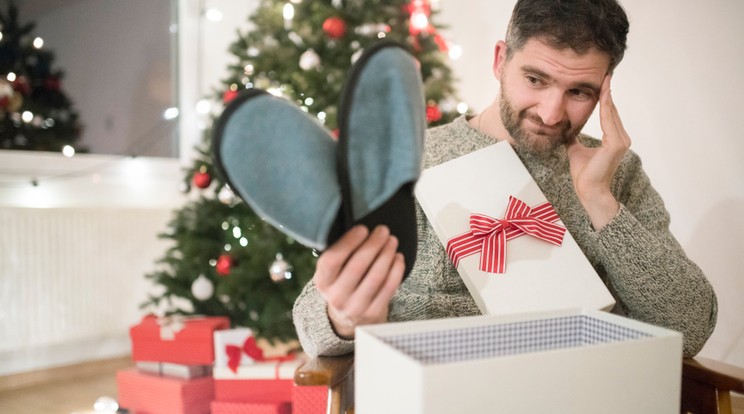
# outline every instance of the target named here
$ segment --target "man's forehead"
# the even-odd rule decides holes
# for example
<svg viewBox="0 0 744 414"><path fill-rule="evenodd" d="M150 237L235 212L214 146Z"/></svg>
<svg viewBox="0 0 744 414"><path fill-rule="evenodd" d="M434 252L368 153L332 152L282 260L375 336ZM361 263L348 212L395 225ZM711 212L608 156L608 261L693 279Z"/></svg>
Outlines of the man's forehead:
<svg viewBox="0 0 744 414"><path fill-rule="evenodd" d="M559 74L574 76L598 76L602 78L608 73L610 61L610 55L593 47L579 53L573 49L566 47L560 48L539 39L534 38L527 41L521 48L512 51L512 59L521 67L537 68L547 73L557 72Z"/></svg>

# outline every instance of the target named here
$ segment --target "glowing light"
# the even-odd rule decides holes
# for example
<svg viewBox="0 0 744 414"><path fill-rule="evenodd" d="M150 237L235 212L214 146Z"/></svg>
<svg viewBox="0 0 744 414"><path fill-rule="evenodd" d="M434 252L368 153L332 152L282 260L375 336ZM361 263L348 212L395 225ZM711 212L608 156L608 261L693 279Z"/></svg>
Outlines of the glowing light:
<svg viewBox="0 0 744 414"><path fill-rule="evenodd" d="M248 244L248 239L244 237L242 237L241 239L240 237L239 243L242 247L246 247Z"/></svg>
<svg viewBox="0 0 744 414"><path fill-rule="evenodd" d="M69 145L65 145L62 150L63 155L66 157L70 158L74 156L75 154L75 148Z"/></svg>
<svg viewBox="0 0 744 414"><path fill-rule="evenodd" d="M275 96L281 97L282 95L281 89L274 87L273 87L266 90L270 93Z"/></svg>
<svg viewBox="0 0 744 414"><path fill-rule="evenodd" d="M13 72L9 72L7 75L7 80L10 82L12 82L16 80L17 78L16 74Z"/></svg>
<svg viewBox="0 0 744 414"><path fill-rule="evenodd" d="M28 111L24 111L22 114L22 120L27 123L29 123L33 120L34 116L32 112Z"/></svg>
<svg viewBox="0 0 744 414"><path fill-rule="evenodd" d="M219 9L215 8L209 8L205 13L205 17L209 20L214 22L218 22L222 20L223 18L223 14Z"/></svg>
<svg viewBox="0 0 744 414"><path fill-rule="evenodd" d="M429 24L428 18L425 13L417 11L411 15L411 24L414 29L421 31L427 28Z"/></svg>
<svg viewBox="0 0 744 414"><path fill-rule="evenodd" d="M463 50L461 46L459 45L453 44L449 46L449 53L448 51L449 57L453 60L457 60L462 56Z"/></svg>
<svg viewBox="0 0 744 414"><path fill-rule="evenodd" d="M176 119L179 115L179 109L176 107L170 107L165 110L163 114L163 118L166 120L171 120Z"/></svg>
<svg viewBox="0 0 744 414"><path fill-rule="evenodd" d="M377 36L380 39L382 39L386 37L386 33L384 32L379 32Z"/></svg>
<svg viewBox="0 0 744 414"><path fill-rule="evenodd" d="M236 227L234 227L232 231L233 236L236 238L236 239L241 237L242 236L242 232L240 228Z"/></svg>
<svg viewBox="0 0 744 414"><path fill-rule="evenodd" d="M0 41L2 41L3 37L3 35L1 31L0 33Z"/></svg>
<svg viewBox="0 0 744 414"><path fill-rule="evenodd" d="M253 75L253 74L255 70L253 65L251 64L247 64L244 68L244 73L249 76Z"/></svg>
<svg viewBox="0 0 744 414"><path fill-rule="evenodd" d="M224 250L228 252L232 250L232 245L228 244L227 243L224 247Z"/></svg>
<svg viewBox="0 0 744 414"><path fill-rule="evenodd" d="M457 108L458 113L463 114L467 112L469 108L467 104L463 102L459 102L461 103L458 103Z"/></svg>
<svg viewBox="0 0 744 414"><path fill-rule="evenodd" d="M306 104L304 105L310 106L314 103L314 99L311 97L307 97L304 102Z"/></svg>
<svg viewBox="0 0 744 414"><path fill-rule="evenodd" d="M36 37L33 42L33 46L37 49L41 49L43 47L44 41L41 37Z"/></svg>
<svg viewBox="0 0 744 414"><path fill-rule="evenodd" d="M290 3L288 3L284 5L283 10L283 16L285 20L292 20L294 17L295 13L294 6Z"/></svg>
<svg viewBox="0 0 744 414"><path fill-rule="evenodd" d="M321 111L322 112L319 112L317 116L320 121L325 122L326 118L327 118L327 114L325 112Z"/></svg>
<svg viewBox="0 0 744 414"><path fill-rule="evenodd" d="M202 99L197 102L196 107L196 111L200 114L205 115L210 113L211 109L211 102L206 99Z"/></svg>

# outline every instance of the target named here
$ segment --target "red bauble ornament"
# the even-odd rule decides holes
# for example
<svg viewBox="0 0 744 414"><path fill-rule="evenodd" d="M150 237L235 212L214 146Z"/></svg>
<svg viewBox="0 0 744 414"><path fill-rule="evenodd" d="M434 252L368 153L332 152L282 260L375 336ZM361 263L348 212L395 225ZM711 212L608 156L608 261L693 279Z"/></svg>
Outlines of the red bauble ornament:
<svg viewBox="0 0 744 414"><path fill-rule="evenodd" d="M342 18L334 16L326 19L323 23L322 28L326 35L332 39L338 39L344 36L346 32L347 28L346 22Z"/></svg>
<svg viewBox="0 0 744 414"><path fill-rule="evenodd" d="M201 170L194 173L192 181L195 186L201 189L206 189L211 184L212 178L210 174L205 171Z"/></svg>
<svg viewBox="0 0 744 414"><path fill-rule="evenodd" d="M31 91L31 87L27 79L23 76L18 76L15 81L12 82L13 89L24 95L29 95Z"/></svg>
<svg viewBox="0 0 744 414"><path fill-rule="evenodd" d="M426 119L429 123L438 121L442 118L442 114L440 109L439 108L436 104L428 104L426 110Z"/></svg>
<svg viewBox="0 0 744 414"><path fill-rule="evenodd" d="M216 265L216 271L219 275L224 276L229 275L234 264L234 260L231 256L227 254L223 254L218 257Z"/></svg>
<svg viewBox="0 0 744 414"><path fill-rule="evenodd" d="M237 90L228 90L223 93L223 103L226 104L228 103L237 97L239 93Z"/></svg>
<svg viewBox="0 0 744 414"><path fill-rule="evenodd" d="M52 76L50 76L44 80L44 84L46 88L52 91L60 91L61 89L61 81L58 77Z"/></svg>

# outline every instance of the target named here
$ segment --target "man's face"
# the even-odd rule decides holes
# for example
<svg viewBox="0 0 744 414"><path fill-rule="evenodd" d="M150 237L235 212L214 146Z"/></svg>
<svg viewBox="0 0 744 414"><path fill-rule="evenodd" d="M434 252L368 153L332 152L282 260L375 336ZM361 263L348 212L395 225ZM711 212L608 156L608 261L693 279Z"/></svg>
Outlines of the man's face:
<svg viewBox="0 0 744 414"><path fill-rule="evenodd" d="M561 145L572 141L581 130L591 114L598 100L601 86L609 67L609 55L594 49L580 55L570 49L556 49L535 38L527 41L522 49L515 51L507 62L503 46L500 61L498 55L493 69L501 83L499 106L502 123L511 136L515 145L531 152L548 152Z"/></svg>

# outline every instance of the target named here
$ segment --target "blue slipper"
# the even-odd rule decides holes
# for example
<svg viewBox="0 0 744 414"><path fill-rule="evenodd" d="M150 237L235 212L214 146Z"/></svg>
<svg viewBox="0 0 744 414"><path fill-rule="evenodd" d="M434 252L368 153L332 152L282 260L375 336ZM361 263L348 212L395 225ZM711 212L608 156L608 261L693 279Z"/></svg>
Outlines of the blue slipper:
<svg viewBox="0 0 744 414"><path fill-rule="evenodd" d="M341 98L339 121L338 173L343 199L342 206L346 227L360 222L371 228L379 224L386 224L399 241L399 251L404 254L407 275L415 262L417 247L417 228L413 188L421 172L424 133L426 129L424 96L420 74L415 59L398 43L383 41L366 50L353 67Z"/></svg>
<svg viewBox="0 0 744 414"><path fill-rule="evenodd" d="M250 89L237 97L227 106L216 123L212 142L215 165L233 191L241 198L263 219L304 245L321 250L341 236L343 230L334 225L339 215L341 195L334 165L336 144L330 132L322 125L288 100L274 96L260 89Z"/></svg>
<svg viewBox="0 0 744 414"><path fill-rule="evenodd" d="M420 173L425 125L424 101L420 76L414 58L400 46L391 42L382 42L365 51L355 65L345 86L339 113L339 143L335 142L326 128L291 102L256 89L246 92L231 102L217 121L213 139L215 164L233 190L268 222L306 246L323 250L352 226L361 223L371 228L384 223L399 240L399 250L406 257L406 275L410 271L416 258L417 233L413 187Z"/></svg>

